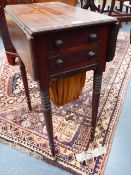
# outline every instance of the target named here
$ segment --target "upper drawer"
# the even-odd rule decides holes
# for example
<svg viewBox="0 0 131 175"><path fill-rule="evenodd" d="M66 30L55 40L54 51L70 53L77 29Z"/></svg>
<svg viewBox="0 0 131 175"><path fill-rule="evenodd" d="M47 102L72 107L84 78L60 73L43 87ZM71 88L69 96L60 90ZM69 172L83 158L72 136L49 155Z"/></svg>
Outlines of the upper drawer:
<svg viewBox="0 0 131 175"><path fill-rule="evenodd" d="M71 47L79 45L84 44L100 41L100 27L98 27L91 29L92 28L86 29L82 29L76 30L76 29L72 31L73 30L68 31L58 32L52 34L48 34L46 39L47 43L47 49L48 51L52 51L59 50L59 49Z"/></svg>

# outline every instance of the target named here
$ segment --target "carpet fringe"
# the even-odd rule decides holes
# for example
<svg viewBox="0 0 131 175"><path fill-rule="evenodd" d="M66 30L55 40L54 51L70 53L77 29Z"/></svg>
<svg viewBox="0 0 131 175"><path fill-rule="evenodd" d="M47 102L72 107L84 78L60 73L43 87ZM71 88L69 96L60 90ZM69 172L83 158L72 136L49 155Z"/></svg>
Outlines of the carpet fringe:
<svg viewBox="0 0 131 175"><path fill-rule="evenodd" d="M65 171L71 174L72 175L81 175L78 173L75 172L77 171L74 171L70 168L64 166L56 161L49 159L43 155L42 155L39 153L35 151L35 152L32 150L23 146L24 145L20 145L20 143L16 143L7 139L3 138L0 137L0 143L9 145L10 147L19 151L23 153L25 153L30 156L32 156L37 159L40 160L45 161L45 162L49 164L47 165L54 166L60 168Z"/></svg>

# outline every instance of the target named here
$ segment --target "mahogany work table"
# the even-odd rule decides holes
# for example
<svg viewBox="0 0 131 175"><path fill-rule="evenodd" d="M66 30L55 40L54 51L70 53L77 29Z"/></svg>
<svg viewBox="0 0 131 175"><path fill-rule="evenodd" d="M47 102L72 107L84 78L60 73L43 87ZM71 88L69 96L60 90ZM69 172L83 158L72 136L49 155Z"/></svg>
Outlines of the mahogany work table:
<svg viewBox="0 0 131 175"><path fill-rule="evenodd" d="M83 71L94 70L93 90L92 101L92 113L91 136L91 141L94 137L95 130L97 119L97 115L100 93L101 86L102 76L103 71L105 71L106 62L112 60L114 56L115 51L116 41L118 30L118 24L116 19L112 17L107 16L75 7L59 2L48 2L46 3L42 3L14 5L6 5L5 10L6 18L11 39L17 51L27 70L33 79L37 81L40 89L41 99L48 137L52 155L55 156L55 150L53 134L53 129L51 108L49 92L50 80L54 78L60 78L75 74Z"/></svg>

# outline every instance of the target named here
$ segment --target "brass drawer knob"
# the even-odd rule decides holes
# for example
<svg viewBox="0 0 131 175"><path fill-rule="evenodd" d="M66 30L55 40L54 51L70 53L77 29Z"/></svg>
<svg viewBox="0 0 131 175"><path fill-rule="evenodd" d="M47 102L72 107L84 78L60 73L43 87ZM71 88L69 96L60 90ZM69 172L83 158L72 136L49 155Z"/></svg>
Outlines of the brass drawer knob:
<svg viewBox="0 0 131 175"><path fill-rule="evenodd" d="M88 58L94 58L96 55L96 53L92 51L89 51L88 56Z"/></svg>
<svg viewBox="0 0 131 175"><path fill-rule="evenodd" d="M56 60L56 63L59 68L63 67L64 65L64 61L63 60L59 58L59 59Z"/></svg>
<svg viewBox="0 0 131 175"><path fill-rule="evenodd" d="M63 41L61 40L56 40L55 43L55 45L57 48L61 48L63 45Z"/></svg>
<svg viewBox="0 0 131 175"><path fill-rule="evenodd" d="M94 33L91 33L88 38L88 41L93 41L97 39L98 35Z"/></svg>

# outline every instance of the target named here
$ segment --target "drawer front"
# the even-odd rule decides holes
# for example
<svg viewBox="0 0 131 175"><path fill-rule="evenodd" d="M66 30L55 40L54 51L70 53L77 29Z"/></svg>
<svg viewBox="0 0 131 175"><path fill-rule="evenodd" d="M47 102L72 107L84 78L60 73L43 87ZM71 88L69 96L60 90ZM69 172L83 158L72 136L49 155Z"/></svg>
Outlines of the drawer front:
<svg viewBox="0 0 131 175"><path fill-rule="evenodd" d="M61 49L75 46L83 44L89 44L94 42L95 43L99 41L100 41L100 27L97 27L93 29L79 29L71 31L59 32L53 33L53 35L50 35L48 34L46 39L47 43L47 50L50 51L55 51Z"/></svg>
<svg viewBox="0 0 131 175"><path fill-rule="evenodd" d="M78 68L80 67L89 65L97 63L97 62L99 55L99 47L95 48L90 48L78 51L71 53L63 54L49 57L48 60L48 66L50 74L52 74L65 71L70 70L74 68Z"/></svg>

